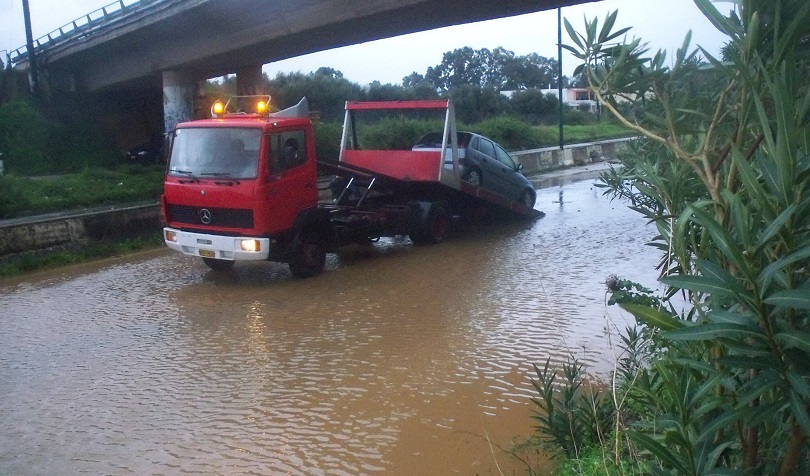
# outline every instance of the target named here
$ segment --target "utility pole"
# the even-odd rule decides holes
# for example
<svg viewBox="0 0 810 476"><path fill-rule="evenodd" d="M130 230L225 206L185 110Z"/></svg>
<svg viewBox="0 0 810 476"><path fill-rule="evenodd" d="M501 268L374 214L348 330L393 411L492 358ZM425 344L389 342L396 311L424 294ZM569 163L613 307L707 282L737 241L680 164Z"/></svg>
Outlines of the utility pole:
<svg viewBox="0 0 810 476"><path fill-rule="evenodd" d="M563 117L563 82L562 69L562 34L561 7L558 7L558 99L559 101L558 106L559 112L558 116L559 122L559 146L561 150L564 148Z"/></svg>
<svg viewBox="0 0 810 476"><path fill-rule="evenodd" d="M28 53L29 69L29 82L31 91L35 96L39 94L39 79L34 48L31 20L28 0L22 0L26 37L26 44Z"/></svg>

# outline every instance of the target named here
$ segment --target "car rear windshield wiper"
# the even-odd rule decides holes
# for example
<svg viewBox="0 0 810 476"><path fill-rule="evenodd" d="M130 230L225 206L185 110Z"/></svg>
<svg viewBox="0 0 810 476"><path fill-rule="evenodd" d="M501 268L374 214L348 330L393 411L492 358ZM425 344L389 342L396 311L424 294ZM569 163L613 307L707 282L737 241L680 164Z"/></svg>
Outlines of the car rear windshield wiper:
<svg viewBox="0 0 810 476"><path fill-rule="evenodd" d="M211 173L206 173L200 174L203 176L223 177L228 177L232 174L225 172L209 172Z"/></svg>

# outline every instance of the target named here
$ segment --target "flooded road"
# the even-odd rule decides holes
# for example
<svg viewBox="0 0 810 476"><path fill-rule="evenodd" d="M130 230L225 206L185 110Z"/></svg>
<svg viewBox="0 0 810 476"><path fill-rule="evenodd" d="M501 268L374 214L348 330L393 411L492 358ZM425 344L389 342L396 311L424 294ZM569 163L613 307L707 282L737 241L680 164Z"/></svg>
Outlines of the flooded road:
<svg viewBox="0 0 810 476"><path fill-rule="evenodd" d="M625 326L618 308L605 306L604 278L611 273L655 286L657 252L643 244L656 232L622 203L605 199L590 180L539 190L537 204L548 216L533 223L510 223L464 233L437 247L412 247L408 240L389 240L329 257L325 274L310 280L292 280L285 265L269 263L238 265L232 275L210 273L202 263L164 250L0 283L0 474L370 474L526 474L526 464L504 452L533 433L532 363L562 362L569 353L578 356L593 375L606 376L613 360L605 329ZM540 457L518 453L531 462Z"/></svg>

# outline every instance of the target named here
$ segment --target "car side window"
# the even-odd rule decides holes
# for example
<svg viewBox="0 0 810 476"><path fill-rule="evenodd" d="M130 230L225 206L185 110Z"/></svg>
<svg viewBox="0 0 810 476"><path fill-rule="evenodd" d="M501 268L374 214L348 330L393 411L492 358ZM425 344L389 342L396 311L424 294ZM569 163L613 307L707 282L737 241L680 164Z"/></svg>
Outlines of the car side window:
<svg viewBox="0 0 810 476"><path fill-rule="evenodd" d="M277 174L304 164L306 160L306 143L304 131L291 131L278 134L272 134L268 137L270 146L269 155L270 168L271 174Z"/></svg>
<svg viewBox="0 0 810 476"><path fill-rule="evenodd" d="M496 155L494 145L488 140L479 137L477 150L491 158L496 158Z"/></svg>
<svg viewBox="0 0 810 476"><path fill-rule="evenodd" d="M513 170L517 170L517 167L514 161L511 157L505 150L498 146L495 146L497 155L497 159L506 166Z"/></svg>

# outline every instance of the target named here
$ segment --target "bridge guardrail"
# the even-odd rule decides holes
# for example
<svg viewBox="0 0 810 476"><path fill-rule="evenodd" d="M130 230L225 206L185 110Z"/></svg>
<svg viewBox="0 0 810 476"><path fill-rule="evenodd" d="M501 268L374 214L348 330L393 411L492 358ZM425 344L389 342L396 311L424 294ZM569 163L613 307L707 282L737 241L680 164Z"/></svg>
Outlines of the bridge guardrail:
<svg viewBox="0 0 810 476"><path fill-rule="evenodd" d="M34 40L34 51L39 51L48 46L52 46L74 38L82 36L127 14L139 11L148 5L156 4L158 0L117 0L60 27ZM8 56L13 64L18 63L28 58L27 46L24 45L11 51Z"/></svg>

